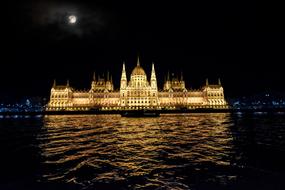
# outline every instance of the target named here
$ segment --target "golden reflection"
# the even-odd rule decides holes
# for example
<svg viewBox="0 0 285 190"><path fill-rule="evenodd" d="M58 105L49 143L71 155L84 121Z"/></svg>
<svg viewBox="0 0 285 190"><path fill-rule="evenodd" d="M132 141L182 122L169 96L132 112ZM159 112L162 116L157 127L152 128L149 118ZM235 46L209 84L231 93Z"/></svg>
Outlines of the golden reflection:
<svg viewBox="0 0 285 190"><path fill-rule="evenodd" d="M76 181L81 180L76 178L76 173L80 171L92 171L90 175L94 175L94 178L100 180L103 178L107 180L110 178L122 179L128 176L140 176L149 174L160 170L179 167L184 164L210 162L216 165L221 165L226 166L230 164L233 139L229 128L231 119L229 114L219 113L215 114L179 114L163 115L157 118L127 118L116 115L74 115L46 116L44 119L45 126L42 133L38 137L41 143L42 155L48 168L46 176L47 180L58 179L63 179L67 181L75 180Z"/></svg>

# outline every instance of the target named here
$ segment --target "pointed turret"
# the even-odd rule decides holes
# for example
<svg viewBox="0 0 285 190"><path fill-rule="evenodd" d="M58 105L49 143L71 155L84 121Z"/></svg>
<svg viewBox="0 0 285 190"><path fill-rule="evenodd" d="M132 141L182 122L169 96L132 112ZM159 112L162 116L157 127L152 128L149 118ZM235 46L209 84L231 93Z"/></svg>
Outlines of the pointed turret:
<svg viewBox="0 0 285 190"><path fill-rule="evenodd" d="M96 81L96 75L94 70L93 77L93 81Z"/></svg>
<svg viewBox="0 0 285 190"><path fill-rule="evenodd" d="M140 66L140 62L139 55L137 61L137 66Z"/></svg>
<svg viewBox="0 0 285 190"><path fill-rule="evenodd" d="M102 77L103 81L106 81L105 77L105 73L104 72Z"/></svg>
<svg viewBox="0 0 285 190"><path fill-rule="evenodd" d="M123 63L122 73L121 78L121 83L120 87L121 89L125 89L127 85L127 80L125 67L125 63Z"/></svg>
<svg viewBox="0 0 285 190"><path fill-rule="evenodd" d="M222 86L221 85L221 81L219 77L218 79L218 85Z"/></svg>
<svg viewBox="0 0 285 190"><path fill-rule="evenodd" d="M153 89L157 89L157 83L156 76L155 72L154 63L152 63L152 67L151 78L151 86Z"/></svg>
<svg viewBox="0 0 285 190"><path fill-rule="evenodd" d="M163 89L165 90L169 90L171 87L170 74L170 73L168 70L166 81L165 81Z"/></svg>
<svg viewBox="0 0 285 190"><path fill-rule="evenodd" d="M183 76L183 72L181 71L180 81L181 87L181 88L185 90L185 82Z"/></svg>
<svg viewBox="0 0 285 190"><path fill-rule="evenodd" d="M170 75L169 70L167 76L167 81L170 81Z"/></svg>
<svg viewBox="0 0 285 190"><path fill-rule="evenodd" d="M69 80L67 80L67 82L66 86L69 87Z"/></svg>
<svg viewBox="0 0 285 190"><path fill-rule="evenodd" d="M53 86L53 88L56 87L56 79L54 79Z"/></svg>
<svg viewBox="0 0 285 190"><path fill-rule="evenodd" d="M110 74L108 70L107 75L106 87L108 91L113 91L113 85L111 80L113 79L110 80Z"/></svg>
<svg viewBox="0 0 285 190"><path fill-rule="evenodd" d="M208 86L209 85L208 78L206 78L206 86Z"/></svg>
<svg viewBox="0 0 285 190"><path fill-rule="evenodd" d="M122 73L121 78L121 82L123 80L127 80L125 67L125 63L123 63Z"/></svg>
<svg viewBox="0 0 285 190"><path fill-rule="evenodd" d="M154 63L152 63L152 69L151 76L151 80L154 79L156 80L156 76L155 72Z"/></svg>

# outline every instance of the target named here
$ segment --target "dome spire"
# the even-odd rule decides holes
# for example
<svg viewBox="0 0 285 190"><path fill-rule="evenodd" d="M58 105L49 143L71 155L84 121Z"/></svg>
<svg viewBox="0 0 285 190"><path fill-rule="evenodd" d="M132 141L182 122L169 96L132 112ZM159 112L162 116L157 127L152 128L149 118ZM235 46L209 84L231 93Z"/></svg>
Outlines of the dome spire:
<svg viewBox="0 0 285 190"><path fill-rule="evenodd" d="M139 55L137 61L137 66L141 66L140 65Z"/></svg>

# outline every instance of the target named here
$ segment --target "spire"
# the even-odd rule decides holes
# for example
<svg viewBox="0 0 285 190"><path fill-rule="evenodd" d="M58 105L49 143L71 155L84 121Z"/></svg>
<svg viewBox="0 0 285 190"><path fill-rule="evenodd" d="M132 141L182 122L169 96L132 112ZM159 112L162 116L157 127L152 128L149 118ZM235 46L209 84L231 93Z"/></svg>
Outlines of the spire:
<svg viewBox="0 0 285 190"><path fill-rule="evenodd" d="M96 75L94 70L93 77L93 81L96 81Z"/></svg>
<svg viewBox="0 0 285 190"><path fill-rule="evenodd" d="M156 76L155 72L154 63L152 63L152 67L151 78L151 86L153 89L157 89L157 83Z"/></svg>
<svg viewBox="0 0 285 190"><path fill-rule="evenodd" d="M112 75L111 74L110 79L111 83L113 83Z"/></svg>
<svg viewBox="0 0 285 190"><path fill-rule="evenodd" d="M127 80L125 66L125 62L123 62L123 66L122 71L121 80Z"/></svg>
<svg viewBox="0 0 285 190"><path fill-rule="evenodd" d="M69 80L67 78L67 82L66 86L69 87Z"/></svg>
<svg viewBox="0 0 285 190"><path fill-rule="evenodd" d="M222 86L221 85L221 81L219 77L218 79L218 85Z"/></svg>
<svg viewBox="0 0 285 190"><path fill-rule="evenodd" d="M140 65L139 55L137 61L137 66L141 66Z"/></svg>
<svg viewBox="0 0 285 190"><path fill-rule="evenodd" d="M171 80L170 79L170 75L169 70L167 76L167 81Z"/></svg>
<svg viewBox="0 0 285 190"><path fill-rule="evenodd" d="M208 78L206 78L206 86L208 86L209 85L208 80Z"/></svg>
<svg viewBox="0 0 285 190"><path fill-rule="evenodd" d="M54 87L56 87L56 79L54 79L53 86Z"/></svg>
<svg viewBox="0 0 285 190"><path fill-rule="evenodd" d="M181 81L183 81L183 72L181 70Z"/></svg>
<svg viewBox="0 0 285 190"><path fill-rule="evenodd" d="M122 75L121 75L120 90L122 89L125 89L127 86L127 80L125 66L125 62L123 62Z"/></svg>
<svg viewBox="0 0 285 190"><path fill-rule="evenodd" d="M154 80L152 79L156 80L156 76L155 72L154 63L152 63L152 69L151 76L151 80Z"/></svg>
<svg viewBox="0 0 285 190"><path fill-rule="evenodd" d="M107 71L107 81L109 81L109 71Z"/></svg>
<svg viewBox="0 0 285 190"><path fill-rule="evenodd" d="M125 72L125 62L123 62L123 72Z"/></svg>

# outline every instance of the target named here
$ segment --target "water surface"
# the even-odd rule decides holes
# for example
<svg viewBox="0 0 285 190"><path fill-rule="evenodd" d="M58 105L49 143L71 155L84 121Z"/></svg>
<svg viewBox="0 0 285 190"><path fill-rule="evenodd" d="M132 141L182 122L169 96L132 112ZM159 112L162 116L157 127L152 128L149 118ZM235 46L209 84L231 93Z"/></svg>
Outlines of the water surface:
<svg viewBox="0 0 285 190"><path fill-rule="evenodd" d="M47 116L35 118L8 118L0 120L1 158L1 186L6 189L129 189L284 189L285 166L283 153L285 153L285 117L281 114L270 115L262 113L250 115L221 113L208 114L169 114L156 118L125 118L118 115L73 115Z"/></svg>

